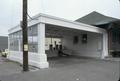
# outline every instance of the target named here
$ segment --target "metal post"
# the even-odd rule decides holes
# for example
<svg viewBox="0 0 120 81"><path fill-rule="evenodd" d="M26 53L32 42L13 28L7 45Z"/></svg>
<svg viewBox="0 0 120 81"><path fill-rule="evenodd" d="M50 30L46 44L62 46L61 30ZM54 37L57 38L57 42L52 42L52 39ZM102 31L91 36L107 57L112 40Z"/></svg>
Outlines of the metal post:
<svg viewBox="0 0 120 81"><path fill-rule="evenodd" d="M23 0L23 15L22 28L23 42L23 71L28 71L29 70L28 63L28 37L27 33L28 35L27 30L27 0Z"/></svg>

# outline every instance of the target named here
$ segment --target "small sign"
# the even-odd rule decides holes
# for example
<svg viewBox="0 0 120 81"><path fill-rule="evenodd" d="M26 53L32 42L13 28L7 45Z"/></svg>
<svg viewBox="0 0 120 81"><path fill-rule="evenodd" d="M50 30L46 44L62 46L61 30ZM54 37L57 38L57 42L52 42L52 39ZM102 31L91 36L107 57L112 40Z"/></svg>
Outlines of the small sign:
<svg viewBox="0 0 120 81"><path fill-rule="evenodd" d="M26 43L24 46L24 51L28 51L28 45Z"/></svg>

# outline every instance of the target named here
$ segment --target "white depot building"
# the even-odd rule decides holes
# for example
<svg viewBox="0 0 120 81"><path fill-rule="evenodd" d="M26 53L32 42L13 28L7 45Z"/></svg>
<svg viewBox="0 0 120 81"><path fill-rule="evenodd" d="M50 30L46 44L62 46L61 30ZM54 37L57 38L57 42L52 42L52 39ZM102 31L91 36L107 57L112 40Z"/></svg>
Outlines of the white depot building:
<svg viewBox="0 0 120 81"><path fill-rule="evenodd" d="M49 67L49 63L47 59L47 57L53 57L58 56L58 51L59 47L62 47L62 52L63 52L72 56L79 56L90 57L99 58L103 59L108 56L108 39L107 32L103 29L89 25L81 23L70 21L52 16L47 15L43 14L40 14L35 16L34 15L33 19L28 21L28 39L29 57L29 64L40 68L47 68ZM9 52L10 53L8 57L8 58L15 61L22 63L23 58L22 51L22 33L20 25L10 29L9 32L9 42L8 40L9 46L8 44Z"/></svg>

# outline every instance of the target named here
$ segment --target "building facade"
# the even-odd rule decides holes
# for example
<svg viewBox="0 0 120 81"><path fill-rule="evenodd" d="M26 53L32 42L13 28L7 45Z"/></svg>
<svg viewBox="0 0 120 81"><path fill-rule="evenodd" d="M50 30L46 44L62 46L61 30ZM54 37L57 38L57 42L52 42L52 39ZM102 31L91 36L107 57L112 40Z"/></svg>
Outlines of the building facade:
<svg viewBox="0 0 120 81"><path fill-rule="evenodd" d="M60 46L61 46L64 53L75 56L82 56L89 57L100 58L102 59L108 56L108 35L106 31L106 30L89 25L76 22L70 21L52 16L47 15L43 14L39 14L35 16L34 15L33 20L28 20L28 37L29 55L28 53L29 59L29 64L40 68L47 68L49 67L49 63L47 59L47 57L53 57L58 56L58 50ZM9 53L10 53L8 57L10 59L22 63L22 31L20 25L10 29L9 32L9 42L8 40L9 46Z"/></svg>
<svg viewBox="0 0 120 81"><path fill-rule="evenodd" d="M101 28L105 29L108 33L108 41L109 53L110 57L111 55L120 57L120 19L118 19L106 16L95 11L91 13L90 13L87 15L83 17L76 20L78 22L80 22L91 25Z"/></svg>

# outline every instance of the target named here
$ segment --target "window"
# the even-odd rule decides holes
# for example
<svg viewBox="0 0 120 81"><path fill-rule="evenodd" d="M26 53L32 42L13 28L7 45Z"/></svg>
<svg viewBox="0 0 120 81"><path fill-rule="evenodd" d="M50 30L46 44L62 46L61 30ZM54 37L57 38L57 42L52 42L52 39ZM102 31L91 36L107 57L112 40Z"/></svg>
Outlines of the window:
<svg viewBox="0 0 120 81"><path fill-rule="evenodd" d="M13 33L9 35L10 46L10 50L15 51L19 51L19 44L20 32L19 31L14 33Z"/></svg>
<svg viewBox="0 0 120 81"><path fill-rule="evenodd" d="M120 43L120 32L114 31L112 33L112 42L115 43Z"/></svg>
<svg viewBox="0 0 120 81"><path fill-rule="evenodd" d="M28 28L28 47L29 47L29 52L38 52L38 41L37 40L38 40L38 34L37 34L38 32L37 32L37 25L34 25L34 26ZM21 30L20 31L14 32L15 33L9 34L9 41L10 41L10 50L12 50L12 51L22 51L23 46L22 46L22 42L23 40L22 40L22 31ZM21 47L19 48L19 47ZM19 46L20 45L20 46ZM20 49L20 50L19 50Z"/></svg>
<svg viewBox="0 0 120 81"><path fill-rule="evenodd" d="M38 36L37 32L38 34L37 29L37 25L35 25L33 26L28 28L28 45L29 49L28 47L30 53L31 52L38 52L38 40L37 42L38 38Z"/></svg>

